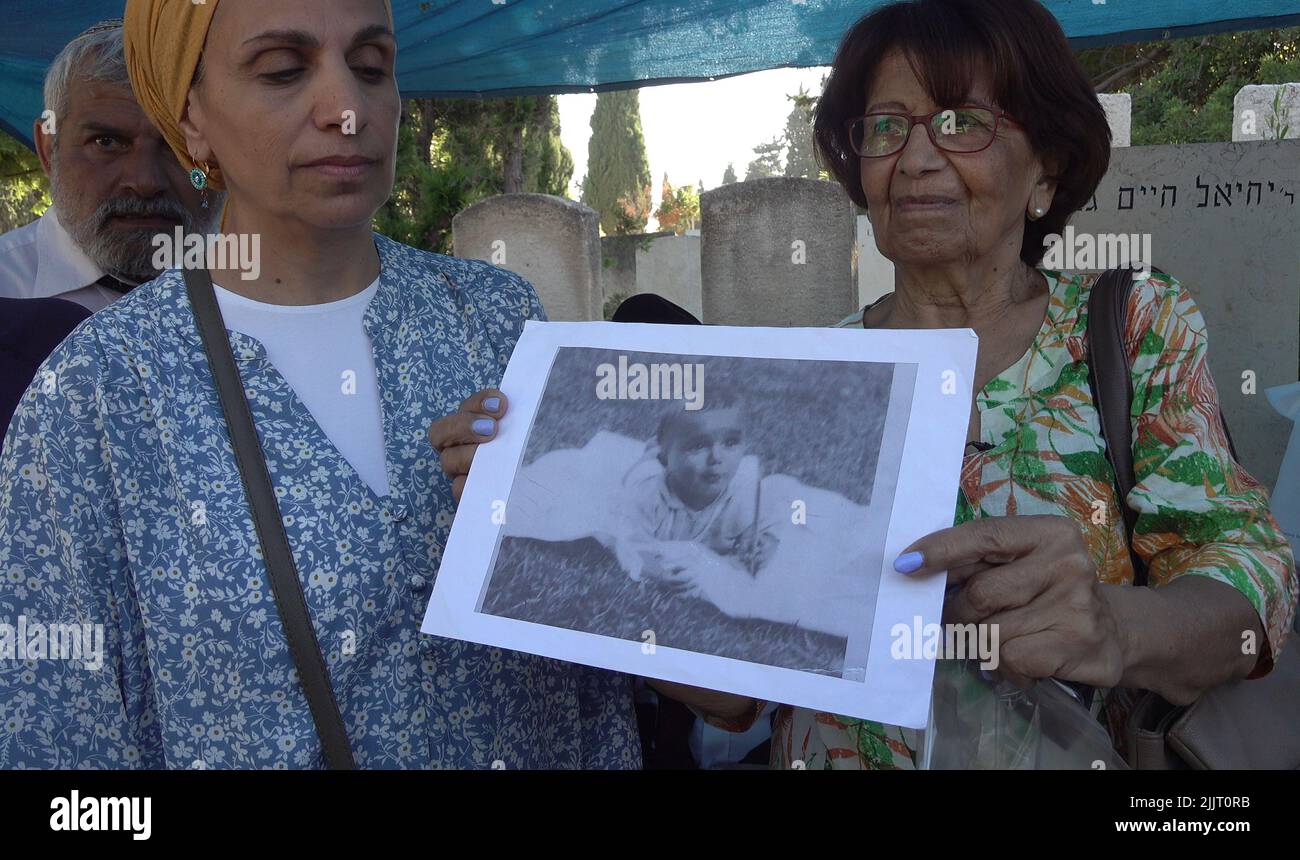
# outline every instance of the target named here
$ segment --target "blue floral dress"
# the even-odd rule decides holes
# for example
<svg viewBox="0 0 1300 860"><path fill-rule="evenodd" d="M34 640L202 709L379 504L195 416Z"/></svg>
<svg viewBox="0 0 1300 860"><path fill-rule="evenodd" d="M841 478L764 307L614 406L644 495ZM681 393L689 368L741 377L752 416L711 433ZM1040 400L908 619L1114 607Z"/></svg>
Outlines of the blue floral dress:
<svg viewBox="0 0 1300 860"><path fill-rule="evenodd" d="M0 468L0 768L322 768L320 745L285 640L224 422L180 273L171 270L84 322L48 359L25 395L5 440ZM427 253L375 236L382 267L379 290L365 313L380 389L390 496L378 497L340 455L253 338L229 332L312 617L359 768L636 768L640 763L630 679L614 673L418 633L454 513L451 489L426 438L428 426L478 389L496 386L525 320L545 318L529 283L488 264ZM102 635L99 659L47 647L50 627L83 623Z"/></svg>

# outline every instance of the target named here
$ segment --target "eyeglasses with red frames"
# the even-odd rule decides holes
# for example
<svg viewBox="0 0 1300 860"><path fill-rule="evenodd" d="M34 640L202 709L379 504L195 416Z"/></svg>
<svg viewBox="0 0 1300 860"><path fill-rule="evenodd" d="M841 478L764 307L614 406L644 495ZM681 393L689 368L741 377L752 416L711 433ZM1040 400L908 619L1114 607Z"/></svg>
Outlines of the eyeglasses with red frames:
<svg viewBox="0 0 1300 860"><path fill-rule="evenodd" d="M938 148L951 153L970 154L986 150L994 141L1002 121L1020 127L1019 122L1003 111L995 111L979 105L964 105L942 109L926 115L912 115L889 112L873 112L846 122L851 147L860 157L877 158L894 155L904 148L915 125L924 124L931 141Z"/></svg>

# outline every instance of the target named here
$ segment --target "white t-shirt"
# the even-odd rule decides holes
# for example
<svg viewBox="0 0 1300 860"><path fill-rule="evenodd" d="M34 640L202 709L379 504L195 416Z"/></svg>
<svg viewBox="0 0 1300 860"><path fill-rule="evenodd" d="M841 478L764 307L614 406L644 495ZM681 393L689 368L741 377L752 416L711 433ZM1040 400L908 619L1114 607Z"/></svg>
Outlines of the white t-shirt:
<svg viewBox="0 0 1300 860"><path fill-rule="evenodd" d="M382 416L372 346L363 324L364 313L379 287L379 279L354 296L328 303L302 306L270 304L249 299L214 284L214 291L226 327L260 341L271 364L280 372L335 447L379 497L388 495Z"/></svg>

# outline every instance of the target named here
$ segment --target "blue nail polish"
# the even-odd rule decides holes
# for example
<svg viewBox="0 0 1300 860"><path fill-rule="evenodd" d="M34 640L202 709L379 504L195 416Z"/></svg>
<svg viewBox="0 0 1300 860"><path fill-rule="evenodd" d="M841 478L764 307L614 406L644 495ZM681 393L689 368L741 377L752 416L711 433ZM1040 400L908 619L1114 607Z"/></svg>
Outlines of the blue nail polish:
<svg viewBox="0 0 1300 860"><path fill-rule="evenodd" d="M500 398L495 396L484 399L483 406L486 411L495 412L500 408Z"/></svg>
<svg viewBox="0 0 1300 860"><path fill-rule="evenodd" d="M924 561L922 553L914 551L899 556L894 563L894 569L900 573L911 573L922 567Z"/></svg>
<svg viewBox="0 0 1300 860"><path fill-rule="evenodd" d="M490 418L481 418L475 420L472 424L472 430L478 435L487 437L492 435L495 425L495 421Z"/></svg>

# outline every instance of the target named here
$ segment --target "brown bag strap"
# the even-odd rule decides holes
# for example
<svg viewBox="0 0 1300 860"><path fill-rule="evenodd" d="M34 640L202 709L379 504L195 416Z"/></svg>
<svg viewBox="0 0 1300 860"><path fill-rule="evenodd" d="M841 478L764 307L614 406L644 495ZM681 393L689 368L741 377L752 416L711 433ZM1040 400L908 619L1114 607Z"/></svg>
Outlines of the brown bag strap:
<svg viewBox="0 0 1300 860"><path fill-rule="evenodd" d="M232 445L288 645L320 739L327 766L332 769L355 769L355 765L341 716L310 616L259 441L214 292L210 275L205 269L183 269L187 291L230 435Z"/></svg>

